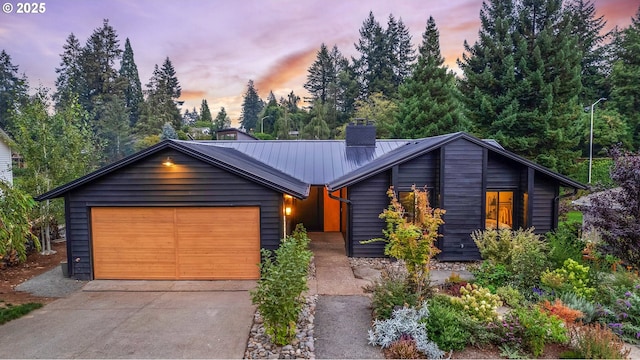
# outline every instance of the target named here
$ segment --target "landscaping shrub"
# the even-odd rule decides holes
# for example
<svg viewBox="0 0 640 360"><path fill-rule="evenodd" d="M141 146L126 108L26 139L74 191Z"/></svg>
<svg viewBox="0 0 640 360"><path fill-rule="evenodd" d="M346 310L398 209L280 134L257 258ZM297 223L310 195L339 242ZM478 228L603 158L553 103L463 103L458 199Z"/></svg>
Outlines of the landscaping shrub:
<svg viewBox="0 0 640 360"><path fill-rule="evenodd" d="M564 222L559 224L558 228L554 231L546 234L545 238L549 246L549 259L553 268L559 268L563 266L565 260L570 259L581 261L582 257L582 252L585 246L585 242L580 238L580 230L582 226L582 222Z"/></svg>
<svg viewBox="0 0 640 360"><path fill-rule="evenodd" d="M444 224L442 217L446 211L438 208L434 209L430 207L427 190L416 189L415 184L412 188L412 197L414 201L413 221L407 221L405 210L396 195L393 186L388 189L387 194L390 199L390 205L378 216L386 221L386 228L382 232L386 238L380 239L372 239L364 242L381 241L387 242L385 249L385 255L404 260L413 290L420 295L429 282L429 263L431 258L441 251L434 245L437 238L441 236L438 232L440 226Z"/></svg>
<svg viewBox="0 0 640 360"><path fill-rule="evenodd" d="M508 305L513 308L522 306L525 301L525 297L517 289L510 286L501 286L496 291L496 295L498 295L502 301L504 303Z"/></svg>
<svg viewBox="0 0 640 360"><path fill-rule="evenodd" d="M29 216L31 210L36 203L30 195L0 180L0 268L4 262L8 265L15 265L26 260L28 245L32 241L38 250L40 246L38 239L31 233Z"/></svg>
<svg viewBox="0 0 640 360"><path fill-rule="evenodd" d="M482 231L478 230L473 233L472 237L477 245L482 257L493 265L503 264L506 270L513 275L510 279L512 285L523 291L530 289L538 284L541 273L549 267L549 263L547 259L548 252L546 244L541 240L539 235L533 233L533 227L526 230L520 229L516 231L512 231L508 229L497 230L491 229ZM507 285L505 280L505 283L498 284L496 287Z"/></svg>
<svg viewBox="0 0 640 360"><path fill-rule="evenodd" d="M415 359L420 358L421 355L417 348L415 341L410 336L406 335L402 335L400 339L393 342L388 348L385 352L386 358L397 359Z"/></svg>
<svg viewBox="0 0 640 360"><path fill-rule="evenodd" d="M598 323L588 325L573 327L570 330L571 343L577 354L576 358L593 359L626 359L631 350L625 348L625 344L608 328Z"/></svg>
<svg viewBox="0 0 640 360"><path fill-rule="evenodd" d="M542 304L541 302L541 308L545 310L549 315L553 315L561 319L567 324L571 324L575 323L579 319L581 319L584 315L579 311L571 308L564 305L561 300L557 299L552 303L546 299Z"/></svg>
<svg viewBox="0 0 640 360"><path fill-rule="evenodd" d="M440 349L447 351L464 349L470 340L471 335L468 324L473 319L461 312L453 306L447 296L436 296L428 301L429 316L422 321L426 324L427 331L429 338L437 344Z"/></svg>
<svg viewBox="0 0 640 360"><path fill-rule="evenodd" d="M418 302L418 295L411 291L408 281L406 273L396 270L386 270L382 272L381 278L376 280L371 284L365 287L365 291L372 293L372 310L374 319L386 319L390 318L393 311L396 307L401 307L406 305L411 306L415 306Z"/></svg>
<svg viewBox="0 0 640 360"><path fill-rule="evenodd" d="M591 323L597 320L599 316L599 312L598 308L595 303L576 294L571 292L566 292L560 295L560 299L564 305L570 308L581 312L582 316L578 320L585 324Z"/></svg>
<svg viewBox="0 0 640 360"><path fill-rule="evenodd" d="M275 344L285 345L296 335L296 322L304 303L302 294L307 288L307 273L312 254L308 249L309 239L303 226L299 224L291 236L282 240L279 248L272 252L268 250L262 249L263 260L260 266L261 276L256 287L251 293L252 302L256 305L264 321L265 330ZM271 260L274 255L276 260Z"/></svg>
<svg viewBox="0 0 640 360"><path fill-rule="evenodd" d="M522 307L513 310L511 314L516 317L521 325L524 329L522 336L524 348L530 352L536 357L540 356L543 352L545 345L550 342L559 343L567 343L568 339L567 331L562 320L555 316L549 315L537 307Z"/></svg>
<svg viewBox="0 0 640 360"><path fill-rule="evenodd" d="M620 283L612 282L610 286L601 286L601 299L603 307L601 311L601 317L599 321L606 324L610 329L625 341L636 344L640 344L640 282L635 283L631 286L627 285L617 285Z"/></svg>
<svg viewBox="0 0 640 360"><path fill-rule="evenodd" d="M565 292L570 291L580 296L591 299L595 293L595 288L589 286L589 266L582 265L570 258L565 260L563 267L552 271L547 270L542 273L541 280L542 284L558 292Z"/></svg>
<svg viewBox="0 0 640 360"><path fill-rule="evenodd" d="M497 308L502 305L499 297L493 294L486 288L481 287L476 284L468 284L460 289L461 297L452 297L451 302L471 317L473 320L486 323L494 320L498 316Z"/></svg>
<svg viewBox="0 0 640 360"><path fill-rule="evenodd" d="M518 317L510 313L505 315L504 319L500 320L495 320L487 326L496 336L493 342L498 345L508 344L509 350L518 352L524 348L523 343L523 339L525 331L524 327L520 323Z"/></svg>
<svg viewBox="0 0 640 360"><path fill-rule="evenodd" d="M507 269L506 265L502 264L495 264L489 261L483 261L480 266L471 270L474 277L474 283L487 288L494 292L500 287L506 286L513 277L513 273Z"/></svg>
<svg viewBox="0 0 640 360"><path fill-rule="evenodd" d="M418 309L407 307L394 310L390 319L382 320L375 320L373 324L373 328L368 331L368 340L371 345L379 345L384 349L388 348L395 342L404 336L408 336L415 341L416 347L423 355L430 359L439 359L444 356L444 352L438 348L437 344L429 340L427 332L426 326L422 321L429 316L429 313L426 302Z"/></svg>

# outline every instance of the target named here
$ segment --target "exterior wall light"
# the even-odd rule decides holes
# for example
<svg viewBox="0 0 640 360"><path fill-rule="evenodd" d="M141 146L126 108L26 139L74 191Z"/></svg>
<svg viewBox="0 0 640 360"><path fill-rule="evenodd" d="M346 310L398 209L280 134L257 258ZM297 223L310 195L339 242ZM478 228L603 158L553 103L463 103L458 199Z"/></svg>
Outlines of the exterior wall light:
<svg viewBox="0 0 640 360"><path fill-rule="evenodd" d="M162 165L167 166L165 167L170 167L174 165L174 163L171 157L167 157L162 163Z"/></svg>
<svg viewBox="0 0 640 360"><path fill-rule="evenodd" d="M292 211L291 207L286 207L285 210L285 215L287 216L291 215L291 211Z"/></svg>

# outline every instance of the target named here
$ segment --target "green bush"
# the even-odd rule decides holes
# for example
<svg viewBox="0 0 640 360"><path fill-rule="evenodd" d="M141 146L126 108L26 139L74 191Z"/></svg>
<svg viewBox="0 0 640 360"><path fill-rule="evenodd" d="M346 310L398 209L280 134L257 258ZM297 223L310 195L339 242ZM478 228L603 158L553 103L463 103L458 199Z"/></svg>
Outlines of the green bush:
<svg viewBox="0 0 640 360"><path fill-rule="evenodd" d="M517 317L518 321L524 329L522 336L524 347L532 353L534 357L539 357L543 352L545 345L550 342L563 344L568 342L568 336L567 331L562 320L554 316L549 315L545 312L536 307L522 307L513 310L512 314Z"/></svg>
<svg viewBox="0 0 640 360"><path fill-rule="evenodd" d="M483 261L480 266L471 270L474 277L474 283L487 288L494 292L500 287L506 286L513 277L513 273L508 270L505 264L495 264L488 261Z"/></svg>
<svg viewBox="0 0 640 360"><path fill-rule="evenodd" d="M504 304L505 303L514 308L522 306L525 302L525 297L517 289L510 286L501 286L496 291L496 295L498 295Z"/></svg>
<svg viewBox="0 0 640 360"><path fill-rule="evenodd" d="M406 273L396 270L384 270L380 279L375 280L373 283L365 287L365 291L372 293L372 311L374 319L387 319L391 317L393 311L396 307L411 306L417 305L418 301L418 295L412 292L409 283Z"/></svg>
<svg viewBox="0 0 640 360"><path fill-rule="evenodd" d="M586 298L591 299L595 293L595 288L589 286L589 267L582 265L570 258L565 260L563 267L552 271L547 270L542 274L541 279L542 284L553 290L560 292L565 292L569 291Z"/></svg>
<svg viewBox="0 0 640 360"><path fill-rule="evenodd" d="M251 292L252 303L256 305L264 321L265 330L275 344L285 345L296 335L296 322L304 303L302 293L307 289L307 273L312 254L308 249L309 239L303 226L299 224L291 236L282 240L279 248L272 252L268 250L262 249L263 260L260 265L261 275L256 288ZM275 254L275 260L271 259Z"/></svg>
<svg viewBox="0 0 640 360"><path fill-rule="evenodd" d="M521 232L523 233L515 238L521 243L514 246L512 254L512 263L510 267L506 267L514 274L512 281L512 285L522 291L528 291L535 287L539 285L540 276L550 265L547 259L547 248L545 243L539 237L529 230ZM531 294L528 292L525 294Z"/></svg>
<svg viewBox="0 0 640 360"><path fill-rule="evenodd" d="M447 296L436 296L428 301L429 316L423 321L426 325L428 337L437 344L439 348L445 351L464 349L469 342L471 335L468 324L473 321L453 306Z"/></svg>
<svg viewBox="0 0 640 360"><path fill-rule="evenodd" d="M470 316L473 320L486 323L492 321L498 317L497 308L502 305L499 297L493 294L486 288L481 287L476 284L468 284L460 289L461 297L455 297L451 298L451 302L464 312Z"/></svg>
<svg viewBox="0 0 640 360"><path fill-rule="evenodd" d="M7 304L5 308L0 308L0 325L1 325L7 322L21 317L36 309L42 308L40 307L44 306L40 303L28 303L20 305L15 305Z"/></svg>
<svg viewBox="0 0 640 360"><path fill-rule="evenodd" d="M559 224L559 227L555 231L547 233L545 237L549 246L549 259L552 264L553 268L558 268L562 267L565 261L570 258L580 262L582 258L582 252L585 246L585 242L580 237L579 231L582 225L582 222L565 222Z"/></svg>
<svg viewBox="0 0 640 360"><path fill-rule="evenodd" d="M611 178L610 173L611 168L613 165L613 160L610 158L595 158L592 162L592 184L600 185L606 188L613 188L615 185ZM573 174L571 174L571 177L585 184L588 182L588 170L589 162L585 160L578 163L574 168Z"/></svg>

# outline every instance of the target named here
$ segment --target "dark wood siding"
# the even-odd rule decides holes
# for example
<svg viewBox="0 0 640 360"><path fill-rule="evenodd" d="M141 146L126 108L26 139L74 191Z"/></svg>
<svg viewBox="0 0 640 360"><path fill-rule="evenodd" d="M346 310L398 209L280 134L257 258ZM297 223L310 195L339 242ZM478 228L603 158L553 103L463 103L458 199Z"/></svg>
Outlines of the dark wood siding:
<svg viewBox="0 0 640 360"><path fill-rule="evenodd" d="M382 230L386 225L384 221L378 217L381 212L388 207L389 199L385 193L390 185L390 175L389 171L375 176L349 187L348 192L349 199L351 202L351 233L352 251L351 256L356 257L377 257L384 256L384 242L377 242L366 244L362 244L359 242L366 240L383 237Z"/></svg>
<svg viewBox="0 0 640 360"><path fill-rule="evenodd" d="M482 228L482 200L484 195L483 186L483 148L464 139L459 139L444 146L442 150L442 173L441 194L442 208L446 210L444 217L445 223L442 228L443 236L439 242L442 252L439 257L441 260L452 261L459 261L479 259L479 253L470 235L475 230Z"/></svg>
<svg viewBox="0 0 640 360"><path fill-rule="evenodd" d="M439 151L433 151L405 163L399 165L397 185L399 189L406 189L415 184L419 188L426 186L435 190L438 178L439 156Z"/></svg>
<svg viewBox="0 0 640 360"><path fill-rule="evenodd" d="M165 150L107 175L69 193L66 198L68 202L68 240L72 263L71 270L75 278L90 279L92 275L89 214L91 206L244 206L249 205L260 206L261 247L269 249L277 248L281 234L281 219L280 214L282 199L281 194L268 188L205 163L173 150ZM163 167L160 162L170 155L176 165L170 168Z"/></svg>
<svg viewBox="0 0 640 360"><path fill-rule="evenodd" d="M534 191L533 198L529 201L533 201L532 224L535 228L535 233L542 234L551 231L554 227L554 217L556 216L555 207L555 198L559 189L557 182L554 181L536 172L534 179Z"/></svg>
<svg viewBox="0 0 640 360"><path fill-rule="evenodd" d="M486 177L487 185L487 189L516 189L520 184L520 172L521 166L515 162L509 160L489 151L488 157Z"/></svg>

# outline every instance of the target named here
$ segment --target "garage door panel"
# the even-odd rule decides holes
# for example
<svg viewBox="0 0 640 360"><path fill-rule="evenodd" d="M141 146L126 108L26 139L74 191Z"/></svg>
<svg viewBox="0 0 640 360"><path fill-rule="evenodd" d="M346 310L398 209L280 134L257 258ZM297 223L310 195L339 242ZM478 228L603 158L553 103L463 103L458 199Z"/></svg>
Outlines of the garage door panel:
<svg viewBox="0 0 640 360"><path fill-rule="evenodd" d="M260 212L258 207L231 207L221 208L210 207L206 208L92 208L92 225L94 260L94 274L97 279L259 279L260 243Z"/></svg>

